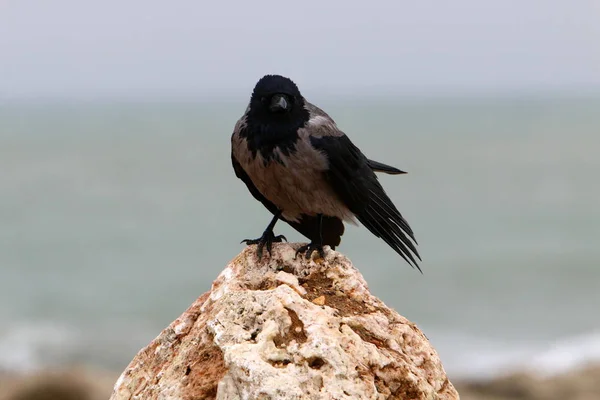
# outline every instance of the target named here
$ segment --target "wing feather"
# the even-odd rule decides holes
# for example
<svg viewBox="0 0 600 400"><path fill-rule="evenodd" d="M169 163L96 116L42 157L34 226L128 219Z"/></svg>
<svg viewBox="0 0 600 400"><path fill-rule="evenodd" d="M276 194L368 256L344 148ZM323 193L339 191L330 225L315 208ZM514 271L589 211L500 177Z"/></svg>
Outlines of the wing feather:
<svg viewBox="0 0 600 400"><path fill-rule="evenodd" d="M367 160L369 165L371 169L377 172L381 172L393 175L404 174L406 174L406 172L385 164L372 160Z"/></svg>
<svg viewBox="0 0 600 400"><path fill-rule="evenodd" d="M416 259L422 260L415 246L417 243L412 230L407 222L387 195L378 180L369 161L364 155L350 140L345 134L340 136L311 137L311 144L326 155L329 162L329 168L325 173L327 180L341 200L356 216L359 221L376 236L383 240L412 266L421 271Z"/></svg>

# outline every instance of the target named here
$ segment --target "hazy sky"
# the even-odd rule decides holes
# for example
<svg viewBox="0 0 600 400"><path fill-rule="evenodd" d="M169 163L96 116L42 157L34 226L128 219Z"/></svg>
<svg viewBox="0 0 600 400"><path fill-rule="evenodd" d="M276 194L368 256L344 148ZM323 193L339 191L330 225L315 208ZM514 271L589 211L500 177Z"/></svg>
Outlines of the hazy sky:
<svg viewBox="0 0 600 400"><path fill-rule="evenodd" d="M306 91L328 93L365 92L412 93L446 93L548 90L600 90L600 0L488 0L416 1L392 0L371 2L367 8L367 1L266 1L44 0L0 0L0 98L61 97L93 97L177 95L210 96L247 94L258 78L266 73L278 73L290 76Z"/></svg>

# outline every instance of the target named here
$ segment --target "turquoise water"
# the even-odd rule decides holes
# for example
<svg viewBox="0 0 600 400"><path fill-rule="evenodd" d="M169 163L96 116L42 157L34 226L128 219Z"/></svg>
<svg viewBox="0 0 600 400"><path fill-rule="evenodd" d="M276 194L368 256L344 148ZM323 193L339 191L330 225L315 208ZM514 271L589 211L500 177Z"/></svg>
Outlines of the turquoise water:
<svg viewBox="0 0 600 400"><path fill-rule="evenodd" d="M328 99L318 102L368 156L410 172L405 176L380 176L383 184L417 234L423 261L424 276L411 269L386 245L363 228L349 226L339 249L362 271L373 293L420 326L438 349L449 373L454 376L479 376L525 365L545 372L572 367L588 359L600 359L600 179L600 98L537 98L402 100L388 98L365 101ZM0 113L0 369L22 369L77 362L122 370L133 355L205 290L229 260L241 250L240 239L259 235L271 218L234 175L230 165L229 140L234 123L244 110L246 103L139 103L4 105ZM304 239L282 223L276 229L294 242Z"/></svg>

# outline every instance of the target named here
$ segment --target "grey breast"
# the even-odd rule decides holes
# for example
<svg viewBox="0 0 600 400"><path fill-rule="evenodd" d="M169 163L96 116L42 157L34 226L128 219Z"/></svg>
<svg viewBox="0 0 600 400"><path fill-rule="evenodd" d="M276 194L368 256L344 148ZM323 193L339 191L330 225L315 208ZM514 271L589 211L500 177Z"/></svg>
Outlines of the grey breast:
<svg viewBox="0 0 600 400"><path fill-rule="evenodd" d="M348 209L339 199L325 179L324 172L328 167L328 161L325 155L313 147L310 141L310 136L319 137L339 131L332 120L325 113L313 115L311 111L312 117L304 128L298 130L299 137L294 150L288 155L283 154L277 147L274 151L281 162L272 160L265 163L261 153L257 152L255 158L249 149L246 139L241 137L237 134L245 124L245 118L240 119L236 125L236 129L232 139L232 147L234 156L263 196L282 210L283 217L291 221L298 221L301 214L313 216L319 214L338 217L343 220L354 222L353 214Z"/></svg>

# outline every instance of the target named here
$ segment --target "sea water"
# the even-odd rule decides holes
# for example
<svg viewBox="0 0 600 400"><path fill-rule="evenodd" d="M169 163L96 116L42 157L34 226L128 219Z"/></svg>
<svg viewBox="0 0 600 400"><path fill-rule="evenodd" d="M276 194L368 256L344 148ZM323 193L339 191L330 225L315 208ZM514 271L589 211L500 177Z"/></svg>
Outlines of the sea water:
<svg viewBox="0 0 600 400"><path fill-rule="evenodd" d="M558 372L600 357L600 97L536 97L413 99L376 98L325 99L318 103L369 157L409 172L404 176L379 176L384 186L415 232L423 259L423 276L363 227L348 227L338 250L346 254L362 272L374 294L418 325L435 345L451 377L485 376L517 368L529 368L542 373ZM20 370L77 363L122 370L133 356L211 285L212 280L243 247L239 240L260 236L271 216L235 176L230 164L230 134L246 103L210 101L158 102L97 102L37 104L4 104L0 109L0 370ZM275 229L293 242L306 239L281 222Z"/></svg>

